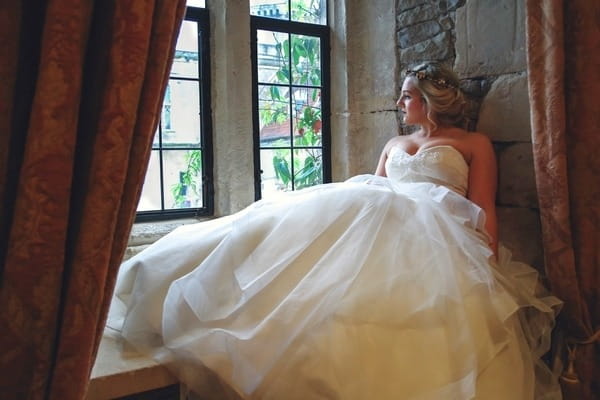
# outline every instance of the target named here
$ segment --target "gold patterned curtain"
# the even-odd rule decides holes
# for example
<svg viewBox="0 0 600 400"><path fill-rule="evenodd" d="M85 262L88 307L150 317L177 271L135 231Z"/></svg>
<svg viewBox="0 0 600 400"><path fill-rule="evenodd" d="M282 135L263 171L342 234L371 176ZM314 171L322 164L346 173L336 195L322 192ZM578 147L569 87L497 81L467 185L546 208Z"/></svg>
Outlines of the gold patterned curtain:
<svg viewBox="0 0 600 400"><path fill-rule="evenodd" d="M534 156L542 226L546 272L553 291L566 302L558 325L563 337L558 344L563 346L564 371L560 380L566 400L600 399L600 138L600 2L585 0L527 0L527 45Z"/></svg>
<svg viewBox="0 0 600 400"><path fill-rule="evenodd" d="M176 39L185 10L185 0L115 0L91 1L63 0L11 0L0 3L0 205L0 399L83 399L102 332L117 272L134 216L174 52Z"/></svg>

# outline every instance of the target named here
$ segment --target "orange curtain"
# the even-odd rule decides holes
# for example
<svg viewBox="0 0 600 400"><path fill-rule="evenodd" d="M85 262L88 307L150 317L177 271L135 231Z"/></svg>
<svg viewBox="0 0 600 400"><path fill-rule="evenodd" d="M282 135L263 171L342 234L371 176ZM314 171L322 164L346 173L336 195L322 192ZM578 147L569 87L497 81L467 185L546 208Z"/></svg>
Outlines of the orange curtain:
<svg viewBox="0 0 600 400"><path fill-rule="evenodd" d="M561 379L565 400L600 399L600 145L600 2L585 0L527 0L527 31L528 63L534 156L542 226L546 272L553 291L565 301L559 328L562 334L564 369Z"/></svg>
<svg viewBox="0 0 600 400"><path fill-rule="evenodd" d="M180 25L185 11L185 0L78 1L74 0L13 0L0 2L0 124L0 369L0 399L83 399L103 329L116 275L136 210Z"/></svg>

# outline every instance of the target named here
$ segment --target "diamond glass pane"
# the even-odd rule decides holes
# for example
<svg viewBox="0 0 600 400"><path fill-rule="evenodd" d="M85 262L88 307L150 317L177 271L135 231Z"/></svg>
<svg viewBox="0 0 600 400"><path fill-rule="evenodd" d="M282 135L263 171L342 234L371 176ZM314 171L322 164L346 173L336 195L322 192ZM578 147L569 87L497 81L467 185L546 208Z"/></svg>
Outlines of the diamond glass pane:
<svg viewBox="0 0 600 400"><path fill-rule="evenodd" d="M205 0L187 0L186 2L186 6L197 7L203 8L207 5L205 5Z"/></svg>
<svg viewBox="0 0 600 400"><path fill-rule="evenodd" d="M260 147L268 147L289 146L291 134L290 125L289 89L286 87L271 85L259 85L258 89L259 91Z"/></svg>
<svg viewBox="0 0 600 400"><path fill-rule="evenodd" d="M321 90L312 88L301 88L294 87L293 92L292 104L293 120L294 145L299 147L322 146L322 120L321 97Z"/></svg>
<svg viewBox="0 0 600 400"><path fill-rule="evenodd" d="M183 21L176 45L176 49L171 70L171 76L176 77L199 78L199 70L198 27L197 23L192 21Z"/></svg>
<svg viewBox="0 0 600 400"><path fill-rule="evenodd" d="M291 35L292 51L291 64L292 62L292 83L295 85L300 85L321 86L321 59L320 55L321 51L320 38L302 35Z"/></svg>
<svg viewBox="0 0 600 400"><path fill-rule="evenodd" d="M163 188L165 195L165 209L198 208L203 206L202 185L202 154L200 150L163 150L163 166L164 177Z"/></svg>
<svg viewBox="0 0 600 400"><path fill-rule="evenodd" d="M289 34L262 30L257 30L257 53L258 81L261 83L274 83L285 84L290 82L289 59Z"/></svg>
<svg viewBox="0 0 600 400"><path fill-rule="evenodd" d="M296 149L294 152L293 162L294 166L293 172L294 180L294 188L297 190L319 184L323 183L322 149Z"/></svg>
<svg viewBox="0 0 600 400"><path fill-rule="evenodd" d="M291 20L293 21L316 24L322 25L326 25L327 21L326 10L326 4L327 0L291 0Z"/></svg>
<svg viewBox="0 0 600 400"><path fill-rule="evenodd" d="M165 92L165 96L163 103L161 119L162 135L162 143L163 147L200 147L200 125L199 82L171 79Z"/></svg>
<svg viewBox="0 0 600 400"><path fill-rule="evenodd" d="M137 211L161 210L160 172L160 160L158 151L152 151L151 153L149 162L145 177L141 196L137 207Z"/></svg>
<svg viewBox="0 0 600 400"><path fill-rule="evenodd" d="M159 136L160 136L159 126L157 124L157 127L153 138L152 147L154 149L158 149L160 146ZM164 104L163 107L164 109Z"/></svg>
<svg viewBox="0 0 600 400"><path fill-rule="evenodd" d="M250 14L253 15L262 17L278 19L289 20L289 15L288 0L250 0Z"/></svg>
<svg viewBox="0 0 600 400"><path fill-rule="evenodd" d="M267 149L260 152L261 168L261 190L262 198L272 198L279 193L286 191L292 190L292 184L291 151L288 149Z"/></svg>

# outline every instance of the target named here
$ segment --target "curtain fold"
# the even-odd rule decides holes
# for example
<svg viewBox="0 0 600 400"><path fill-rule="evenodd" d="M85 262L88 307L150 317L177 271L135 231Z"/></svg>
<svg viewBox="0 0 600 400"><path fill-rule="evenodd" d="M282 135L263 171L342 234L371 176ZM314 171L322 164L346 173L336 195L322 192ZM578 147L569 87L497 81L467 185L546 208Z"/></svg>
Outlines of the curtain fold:
<svg viewBox="0 0 600 400"><path fill-rule="evenodd" d="M580 400L600 398L600 259L600 164L600 119L598 94L600 90L600 3L583 0L555 0L547 1L527 0L527 46L533 149L544 248L546 273L555 294L565 301L559 325L564 346L564 370L561 380L565 399Z"/></svg>
<svg viewBox="0 0 600 400"><path fill-rule="evenodd" d="M0 152L1 214L0 260L2 264L0 290L0 326L4 327L0 341L0 399L83 399L102 332L116 276L136 210L180 25L185 11L185 0L146 0L87 2L70 0L3 2L0 11L0 45L11 44L18 37L18 46L8 46L10 57L0 59L0 91L2 112L7 111L0 120L4 150Z"/></svg>

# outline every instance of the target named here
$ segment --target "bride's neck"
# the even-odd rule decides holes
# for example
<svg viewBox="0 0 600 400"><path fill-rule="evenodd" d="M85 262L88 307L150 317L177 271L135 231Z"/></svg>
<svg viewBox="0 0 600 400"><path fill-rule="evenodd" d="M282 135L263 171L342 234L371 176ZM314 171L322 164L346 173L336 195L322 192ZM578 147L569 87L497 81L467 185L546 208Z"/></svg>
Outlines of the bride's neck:
<svg viewBox="0 0 600 400"><path fill-rule="evenodd" d="M421 125L421 129L418 132L419 135L425 138L431 138L441 136L445 136L453 127L449 126L428 124L426 125Z"/></svg>
<svg viewBox="0 0 600 400"><path fill-rule="evenodd" d="M439 136L442 134L442 130L438 127L432 127L422 126L420 130L418 132L419 136L426 138L430 138L434 137Z"/></svg>

